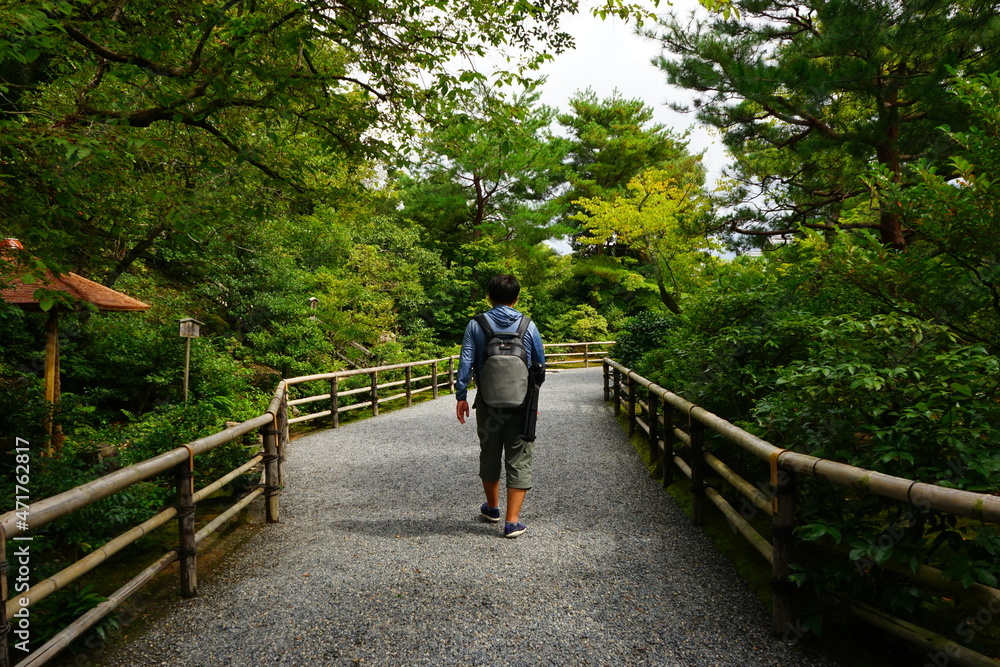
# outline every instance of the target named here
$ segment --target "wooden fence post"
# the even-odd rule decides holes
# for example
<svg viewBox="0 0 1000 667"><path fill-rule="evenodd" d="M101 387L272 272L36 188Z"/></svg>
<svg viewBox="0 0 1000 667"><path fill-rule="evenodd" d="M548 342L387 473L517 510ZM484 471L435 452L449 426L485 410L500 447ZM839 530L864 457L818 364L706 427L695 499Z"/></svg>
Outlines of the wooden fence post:
<svg viewBox="0 0 1000 667"><path fill-rule="evenodd" d="M621 407L621 391L620 372L618 368L613 368L614 404L614 413L616 417L620 415Z"/></svg>
<svg viewBox="0 0 1000 667"><path fill-rule="evenodd" d="M448 360L448 373L447 388L449 393L454 392L454 375L455 371L454 366L454 357L450 356Z"/></svg>
<svg viewBox="0 0 1000 667"><path fill-rule="evenodd" d="M609 401L611 392L610 369L610 365L608 364L606 359L602 360L603 374L603 397L605 402Z"/></svg>
<svg viewBox="0 0 1000 667"><path fill-rule="evenodd" d="M630 372L627 376L627 380L626 384L628 393L628 399L627 414L628 418L627 429L627 434L630 438L634 435L636 426L635 422L636 414L636 383Z"/></svg>
<svg viewBox="0 0 1000 667"><path fill-rule="evenodd" d="M662 408L664 432L663 463L664 461L662 483L665 488L669 486L673 480L674 455L675 427L675 410L667 403L665 398L663 398Z"/></svg>
<svg viewBox="0 0 1000 667"><path fill-rule="evenodd" d="M281 410L280 428L282 432L281 437L283 445L290 440L289 431L289 422L288 401L289 399L287 386L284 386L283 391L280 410Z"/></svg>
<svg viewBox="0 0 1000 667"><path fill-rule="evenodd" d="M778 459L783 450L779 449L772 453L771 457L773 515L772 520L772 541L773 553L772 576L773 604L773 631L776 636L782 636L788 629L793 619L793 597L795 589L794 583L789 581L794 541L793 535L796 479L794 472L778 469Z"/></svg>
<svg viewBox="0 0 1000 667"><path fill-rule="evenodd" d="M284 390L279 404L277 445L278 461L278 482L279 486L283 486L283 465L287 458L287 450L286 445L289 438L288 429L287 394L287 390Z"/></svg>
<svg viewBox="0 0 1000 667"><path fill-rule="evenodd" d="M704 484L705 469L706 465L703 451L705 426L693 417L693 407L689 415L690 452L691 456L690 466L691 470L692 514L693 523L697 526L703 525L704 521L706 498Z"/></svg>
<svg viewBox="0 0 1000 667"><path fill-rule="evenodd" d="M371 402L372 416L376 418L379 414L378 383L378 371L372 371L371 374L371 390L370 388Z"/></svg>
<svg viewBox="0 0 1000 667"><path fill-rule="evenodd" d="M8 595L8 564L6 550L6 536L5 529L0 524L0 667L10 667L11 665L8 642L8 637L11 627L6 615L6 602Z"/></svg>
<svg viewBox="0 0 1000 667"><path fill-rule="evenodd" d="M260 431L262 438L264 452L263 459L265 478L265 499L266 519L267 523L276 523L280 520L278 497L280 486L277 449L277 436L279 432L272 423L261 427Z"/></svg>
<svg viewBox="0 0 1000 667"><path fill-rule="evenodd" d="M434 399L437 399L439 394L438 383L439 382L438 375L438 364L435 360L432 364L432 383L433 381L432 395Z"/></svg>
<svg viewBox="0 0 1000 667"><path fill-rule="evenodd" d="M650 463L655 464L656 460L659 460L662 468L665 468L666 464L659 447L659 420L657 406L659 398L654 391L651 384L647 389L648 418L647 421L649 427L648 442L650 450Z"/></svg>
<svg viewBox="0 0 1000 667"><path fill-rule="evenodd" d="M340 378L333 378L330 382L330 418L334 429L340 426L340 398L339 394L340 390Z"/></svg>
<svg viewBox="0 0 1000 667"><path fill-rule="evenodd" d="M407 407L412 407L413 402L412 397L412 366L406 366L404 370L405 378L405 387L406 403Z"/></svg>
<svg viewBox="0 0 1000 667"><path fill-rule="evenodd" d="M178 553L180 562L181 595L186 598L198 596L197 583L197 550L195 537L194 468L194 452L188 447L189 457L175 467L175 472L177 503L177 515L179 539Z"/></svg>
<svg viewBox="0 0 1000 667"><path fill-rule="evenodd" d="M585 368L589 368L589 343L584 343L584 358Z"/></svg>
<svg viewBox="0 0 1000 667"><path fill-rule="evenodd" d="M335 377L330 380L330 397L331 423L333 428L339 428L339 378Z"/></svg>

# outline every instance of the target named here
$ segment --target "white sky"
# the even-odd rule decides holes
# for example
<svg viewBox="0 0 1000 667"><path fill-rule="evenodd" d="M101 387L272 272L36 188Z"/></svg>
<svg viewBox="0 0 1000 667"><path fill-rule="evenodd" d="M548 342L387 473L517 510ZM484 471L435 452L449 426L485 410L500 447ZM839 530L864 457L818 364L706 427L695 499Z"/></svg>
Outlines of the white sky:
<svg viewBox="0 0 1000 667"><path fill-rule="evenodd" d="M667 85L665 74L649 62L661 52L657 43L635 35L634 25L627 25L617 18L609 18L603 21L582 8L580 13L564 20L564 29L576 38L576 50L557 56L540 70L548 78L542 90L541 102L562 111L568 111L568 101L576 92L591 87L601 99L611 96L616 88L625 99L641 99L654 110L654 121L679 132L693 127L689 142L691 152L706 151L704 160L709 176L709 185L716 180L727 160L724 149L705 128L698 127L694 114L681 114L673 111L666 105L668 101L685 101L690 99L690 92ZM669 7L663 2L656 13L663 15L673 11L685 18L693 9L705 13L696 0L674 0Z"/></svg>

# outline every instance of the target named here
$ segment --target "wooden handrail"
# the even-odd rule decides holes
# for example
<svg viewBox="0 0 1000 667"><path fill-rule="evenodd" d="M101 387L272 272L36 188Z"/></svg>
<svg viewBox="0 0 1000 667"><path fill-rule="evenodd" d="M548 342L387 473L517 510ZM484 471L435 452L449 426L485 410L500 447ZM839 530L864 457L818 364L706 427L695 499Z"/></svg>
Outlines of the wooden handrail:
<svg viewBox="0 0 1000 667"><path fill-rule="evenodd" d="M195 546L258 495L274 490L269 496L268 518L276 517L277 505L276 491L280 483L279 458L279 442L283 437L284 414L287 400L287 384L283 381L278 384L266 412L259 416L106 475L64 492L0 515L0 562L6 562L6 540L31 540L29 532L110 496L140 482L173 469L179 471L176 478L178 503L120 535L62 570L7 599L0 600L0 627L9 628L6 621L79 579L122 549L175 518L179 523L180 545L114 594L104 603L90 610L28 656L18 666L42 665L130 596L157 573L176 560L181 560L182 595L194 595L197 591ZM265 451L197 491L192 487L190 474L198 456L254 431L260 430ZM195 534L194 529L194 512L197 502L248 470L264 463L264 488L252 491L220 517ZM9 667L11 660L6 636L0 636L0 667ZM3 593L8 593L6 572L0 574Z"/></svg>
<svg viewBox="0 0 1000 667"><path fill-rule="evenodd" d="M606 357L603 362L605 399L612 400L616 416L627 405L628 433L640 427L648 434L652 458L662 463L664 487L670 483L670 466L676 466L692 483L693 522L700 523L704 497L716 505L733 527L749 541L772 565L774 602L773 613L773 631L779 635L786 633L792 622L792 598L794 590L788 579L792 561L795 476L808 476L841 486L860 490L928 510L1000 524L1000 496L972 492L915 481L779 448L654 383L614 360ZM735 473L714 454L700 451L700 430L706 427L769 464L771 481L770 497ZM950 646L949 652L958 665L998 664L985 656L927 631L854 602L855 614L910 641L924 645ZM757 510L772 518L771 544L714 489L706 487L702 481L705 465L713 469ZM917 572L899 572L935 588L949 585L940 570L922 565ZM989 599L1000 602L1000 590L975 583L972 588ZM686 461L672 452L675 439L687 444L690 460ZM674 414L685 414L689 422L687 432L675 427ZM650 414L648 425L637 416L638 408ZM645 389L647 398L644 402L636 388ZM951 581L951 589L961 589L961 585ZM654 407L657 400L663 405L661 409Z"/></svg>
<svg viewBox="0 0 1000 667"><path fill-rule="evenodd" d="M907 502L932 510L1000 524L1000 496L972 492L896 477L846 464L792 451L781 450L780 468L837 484L863 490L898 501ZM614 360L606 359L604 366L616 369L638 385L647 388L678 410L689 413L694 419L761 459L768 460L779 448L638 375Z"/></svg>
<svg viewBox="0 0 1000 667"><path fill-rule="evenodd" d="M330 427L339 428L341 412L369 408L373 417L378 415L380 406L393 401L405 399L407 407L412 405L413 395L429 390L436 399L442 389L452 392L457 372L458 354L446 357L367 368L346 370L290 378L284 381L289 386L320 381L328 382L331 390L324 393L301 397L288 401L288 405L292 407L318 401L328 401L329 408L288 418L288 424L302 423L329 417ZM570 349L583 348L583 352L554 352L551 356L559 359L547 358L547 366L578 364L589 367L591 362L606 358L609 353L606 349L591 350L591 346L605 348L614 344L614 340L589 342L547 343L542 346L547 350L561 348ZM339 382L344 378L369 375L369 382L362 386L345 390L340 389ZM377 374L403 370L405 379L377 382ZM390 396L382 396L379 391L400 386L405 387L404 392ZM411 370L423 366L431 367L430 374L414 377ZM366 400L350 402L341 400L354 395L363 396ZM447 370L442 370L441 365L447 361ZM424 381L430 381L424 386L416 386Z"/></svg>

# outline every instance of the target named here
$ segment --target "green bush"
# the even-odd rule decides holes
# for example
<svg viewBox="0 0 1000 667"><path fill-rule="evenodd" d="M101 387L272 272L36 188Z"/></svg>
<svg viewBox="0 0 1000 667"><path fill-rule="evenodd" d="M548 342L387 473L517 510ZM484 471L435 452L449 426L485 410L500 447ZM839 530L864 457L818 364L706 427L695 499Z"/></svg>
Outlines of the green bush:
<svg viewBox="0 0 1000 667"><path fill-rule="evenodd" d="M867 319L844 316L824 320L814 334L818 342L810 358L794 362L779 371L775 390L757 404L756 416L771 441L814 455L931 483L941 483L974 491L992 491L1000 486L1000 454L993 445L1000 440L1000 404L997 400L1000 377L998 359L981 347L964 344L946 328L901 315L882 315Z"/></svg>
<svg viewBox="0 0 1000 667"><path fill-rule="evenodd" d="M756 415L764 437L778 446L905 478L990 494L1000 487L1000 401L1000 361L982 347L964 344L946 328L901 315L882 315L869 318L843 316L822 321L813 355L779 370L775 390L757 403ZM815 480L805 480L796 513L802 523L797 535L808 541L829 538L850 548L850 563L798 574L798 582L838 588L880 602L894 611L919 616L928 593L901 584L880 567L890 561L912 569L931 564L966 586L977 582L996 587L1000 565L1000 541L994 528L928 511L917 502L908 506L869 494L846 492Z"/></svg>
<svg viewBox="0 0 1000 667"><path fill-rule="evenodd" d="M673 316L666 316L653 311L644 311L624 321L624 325L616 338L616 343L611 352L612 357L627 367L634 368L640 366L645 355L655 350L664 348L669 344L671 335L678 326L677 318Z"/></svg>
<svg viewBox="0 0 1000 667"><path fill-rule="evenodd" d="M551 342L579 342L600 341L608 339L608 321L590 305L582 304L576 306L569 311L551 319L545 334Z"/></svg>
<svg viewBox="0 0 1000 667"><path fill-rule="evenodd" d="M259 393L238 399L222 397L206 399L184 405L164 405L138 418L124 428L125 443L119 450L119 461L124 467L169 451L182 445L223 430L227 421L243 421L260 415L266 407L267 397ZM203 485L216 479L247 461L252 450L248 449L245 441L237 440L198 456L195 461L195 473L196 485ZM173 485L172 478L164 481L166 485Z"/></svg>
<svg viewBox="0 0 1000 667"><path fill-rule="evenodd" d="M776 367L804 355L810 341L809 298L799 276L788 271L778 258L741 258L716 268L716 279L699 292L685 298L683 312L670 320L670 325L657 328L655 320L634 320L637 331L630 338L631 326L619 338L627 355L634 348L635 367L640 373L676 393L732 421L744 419L757 398L766 394L773 385ZM656 343L644 339L645 334L656 337Z"/></svg>

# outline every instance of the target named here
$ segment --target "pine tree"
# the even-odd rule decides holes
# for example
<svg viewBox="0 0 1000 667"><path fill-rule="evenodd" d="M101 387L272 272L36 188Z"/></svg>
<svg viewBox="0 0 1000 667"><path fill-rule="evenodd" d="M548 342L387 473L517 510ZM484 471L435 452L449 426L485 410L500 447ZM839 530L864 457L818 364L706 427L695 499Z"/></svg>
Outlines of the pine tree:
<svg viewBox="0 0 1000 667"><path fill-rule="evenodd" d="M834 226L876 229L883 243L900 249L907 245L907 225L898 209L879 206L865 173L873 164L894 183L904 183L907 165L922 157L941 163L954 148L935 128L945 123L960 126L964 123L955 99L947 94L947 80L953 70L968 74L998 69L1000 10L994 2L925 0L809 0L800 4L769 0L744 0L733 3L735 11L706 21L683 24L675 17L662 21L659 30L651 32L671 55L658 60L670 83L699 92L696 104L699 120L722 131L725 144L735 158L725 229L760 236L795 233L799 227L831 230Z"/></svg>

